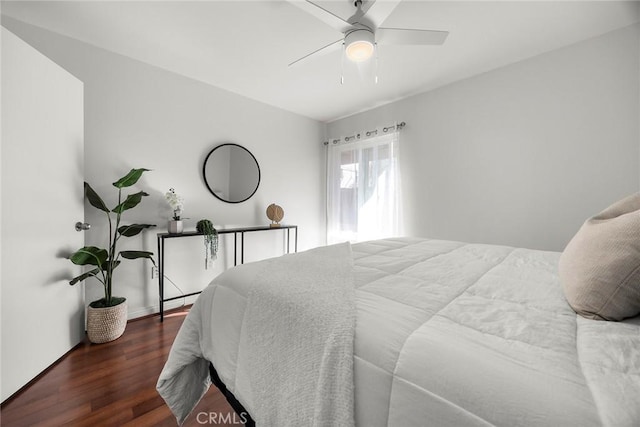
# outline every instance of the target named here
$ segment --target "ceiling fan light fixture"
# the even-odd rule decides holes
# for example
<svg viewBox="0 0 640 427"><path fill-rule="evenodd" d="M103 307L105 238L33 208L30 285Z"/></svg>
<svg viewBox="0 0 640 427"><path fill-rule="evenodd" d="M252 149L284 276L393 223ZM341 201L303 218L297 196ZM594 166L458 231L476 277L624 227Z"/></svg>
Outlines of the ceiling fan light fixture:
<svg viewBox="0 0 640 427"><path fill-rule="evenodd" d="M355 62L362 62L368 60L373 54L375 49L374 44L374 33L365 29L359 29L350 32L346 35L344 40L345 46L345 53L348 59Z"/></svg>

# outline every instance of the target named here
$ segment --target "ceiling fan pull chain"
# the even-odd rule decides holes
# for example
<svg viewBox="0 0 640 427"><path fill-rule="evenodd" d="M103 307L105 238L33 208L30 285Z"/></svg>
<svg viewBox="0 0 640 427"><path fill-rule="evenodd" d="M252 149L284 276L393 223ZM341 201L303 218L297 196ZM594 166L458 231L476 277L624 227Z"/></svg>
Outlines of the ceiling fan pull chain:
<svg viewBox="0 0 640 427"><path fill-rule="evenodd" d="M374 43L375 58L374 71L374 82L377 86L378 82L378 47L377 43Z"/></svg>
<svg viewBox="0 0 640 427"><path fill-rule="evenodd" d="M346 53L345 50L345 44L343 41L342 47L341 68L341 85L345 84L344 83L344 65Z"/></svg>

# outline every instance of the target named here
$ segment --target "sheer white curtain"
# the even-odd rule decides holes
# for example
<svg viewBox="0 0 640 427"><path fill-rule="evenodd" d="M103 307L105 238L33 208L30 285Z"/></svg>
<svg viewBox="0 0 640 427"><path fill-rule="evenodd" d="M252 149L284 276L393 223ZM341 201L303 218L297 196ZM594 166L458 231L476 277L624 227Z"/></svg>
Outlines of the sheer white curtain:
<svg viewBox="0 0 640 427"><path fill-rule="evenodd" d="M395 236L400 233L400 176L398 156L399 144L399 132L395 131L388 134L354 142L343 142L339 144L329 144L327 162L327 244L347 241L354 242Z"/></svg>

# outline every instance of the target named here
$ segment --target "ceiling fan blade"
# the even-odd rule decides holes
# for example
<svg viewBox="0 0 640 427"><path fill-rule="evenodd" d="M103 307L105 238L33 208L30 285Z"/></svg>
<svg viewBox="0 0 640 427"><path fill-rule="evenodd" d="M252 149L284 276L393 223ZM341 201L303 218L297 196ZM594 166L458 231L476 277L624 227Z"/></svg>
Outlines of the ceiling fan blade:
<svg viewBox="0 0 640 427"><path fill-rule="evenodd" d="M449 33L448 31L424 30L416 29L384 28L378 28L375 34L377 43L381 44L406 45L440 45L444 43Z"/></svg>
<svg viewBox="0 0 640 427"><path fill-rule="evenodd" d="M351 24L328 10L308 0L300 1L302 0L287 0L292 4L317 18L342 33L344 33L353 27Z"/></svg>
<svg viewBox="0 0 640 427"><path fill-rule="evenodd" d="M310 59L340 50L342 48L343 40L343 38L331 43L292 62L288 65L289 67L298 65Z"/></svg>
<svg viewBox="0 0 640 427"><path fill-rule="evenodd" d="M376 0L363 0L362 4L361 9L364 14L366 14L372 5L375 4Z"/></svg>
<svg viewBox="0 0 640 427"><path fill-rule="evenodd" d="M363 3L362 9L365 13L367 18L373 23L375 27L381 26L386 19L393 11L400 2L402 0L377 0L373 2L369 1Z"/></svg>

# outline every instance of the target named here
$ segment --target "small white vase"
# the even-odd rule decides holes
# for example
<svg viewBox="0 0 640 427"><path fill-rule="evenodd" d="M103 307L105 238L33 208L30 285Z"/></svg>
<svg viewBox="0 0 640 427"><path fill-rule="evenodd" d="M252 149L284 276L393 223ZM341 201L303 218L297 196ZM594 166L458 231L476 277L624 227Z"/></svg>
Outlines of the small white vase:
<svg viewBox="0 0 640 427"><path fill-rule="evenodd" d="M172 234L181 234L183 231L183 221L181 220L170 220L168 223L168 232Z"/></svg>

